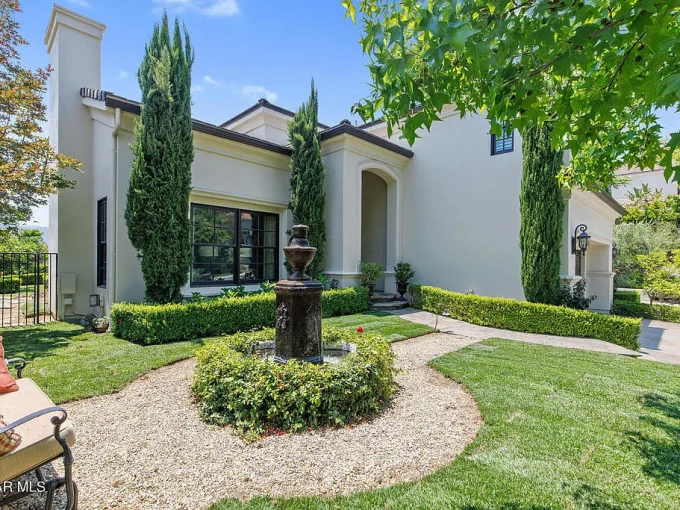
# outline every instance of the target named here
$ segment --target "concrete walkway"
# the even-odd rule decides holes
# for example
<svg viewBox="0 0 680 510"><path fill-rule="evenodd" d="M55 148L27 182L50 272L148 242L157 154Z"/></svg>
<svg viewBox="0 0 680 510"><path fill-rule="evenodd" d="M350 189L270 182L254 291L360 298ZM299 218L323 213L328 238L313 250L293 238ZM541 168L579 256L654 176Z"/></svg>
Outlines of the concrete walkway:
<svg viewBox="0 0 680 510"><path fill-rule="evenodd" d="M676 323L644 319L642 321L642 332L640 339L642 358L674 364L680 364L680 324Z"/></svg>
<svg viewBox="0 0 680 510"><path fill-rule="evenodd" d="M433 313L409 308L397 310L391 313L409 321L435 327L441 331L476 339L480 341L489 338L501 338L515 340L529 343L579 349L602 352L627 356L645 358L672 363L674 362L667 359L657 359L648 354L638 352L604 341L586 338L567 337L541 334L526 333L475 325L461 321L437 315ZM677 325L676 345L678 350L678 363L680 363L680 325Z"/></svg>

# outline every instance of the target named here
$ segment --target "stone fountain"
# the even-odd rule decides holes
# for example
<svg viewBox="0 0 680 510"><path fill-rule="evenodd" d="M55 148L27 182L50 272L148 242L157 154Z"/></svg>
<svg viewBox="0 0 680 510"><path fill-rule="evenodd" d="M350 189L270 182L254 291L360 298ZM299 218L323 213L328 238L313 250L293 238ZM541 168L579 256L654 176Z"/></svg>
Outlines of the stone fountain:
<svg viewBox="0 0 680 510"><path fill-rule="evenodd" d="M285 256L293 271L287 280L280 280L274 289L276 296L276 333L274 345L274 358L276 362L284 363L291 359L304 362L323 363L321 308L321 295L324 285L305 274L305 269L314 258L317 249L310 246L307 237L309 227L295 224L292 228L292 239L289 246L283 248Z"/></svg>

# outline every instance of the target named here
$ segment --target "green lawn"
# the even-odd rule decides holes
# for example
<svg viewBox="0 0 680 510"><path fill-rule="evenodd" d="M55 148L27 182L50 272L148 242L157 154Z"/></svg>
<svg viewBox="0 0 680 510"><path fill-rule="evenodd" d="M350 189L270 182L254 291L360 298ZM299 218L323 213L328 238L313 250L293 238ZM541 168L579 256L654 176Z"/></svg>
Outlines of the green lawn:
<svg viewBox="0 0 680 510"><path fill-rule="evenodd" d="M4 336L5 354L7 358L18 356L30 361L24 372L24 376L32 378L57 404L80 398L117 391L127 383L152 369L190 357L207 339L144 346L116 338L111 334L96 334L85 332L83 326L64 322L58 322L41 325L0 330L0 336ZM351 316L326 319L323 324L353 328L362 325L365 331L383 334L393 339L419 336L432 331L430 327L413 324L393 315L368 312Z"/></svg>
<svg viewBox="0 0 680 510"><path fill-rule="evenodd" d="M262 498L245 503L226 500L212 508L218 510L237 508L318 509L508 509L675 509L680 508L680 367L598 353L533 345L505 340L492 339L438 359L431 364L446 375L463 383L474 395L481 409L485 422L476 441L449 466L417 482L333 499L297 498L272 501Z"/></svg>

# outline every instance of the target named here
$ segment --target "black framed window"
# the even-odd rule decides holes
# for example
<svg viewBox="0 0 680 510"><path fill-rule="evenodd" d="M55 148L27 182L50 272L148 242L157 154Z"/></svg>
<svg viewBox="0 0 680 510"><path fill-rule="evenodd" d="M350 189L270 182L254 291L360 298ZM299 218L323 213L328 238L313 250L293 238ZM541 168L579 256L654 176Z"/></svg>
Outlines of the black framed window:
<svg viewBox="0 0 680 510"><path fill-rule="evenodd" d="M97 203L97 222L96 220L97 229L96 269L97 286L102 287L106 287L107 267L107 197L100 199Z"/></svg>
<svg viewBox="0 0 680 510"><path fill-rule="evenodd" d="M514 130L507 127L505 121L502 125L502 136L491 135L491 155L495 155L512 152L514 149Z"/></svg>
<svg viewBox="0 0 680 510"><path fill-rule="evenodd" d="M278 258L279 220L278 215L268 213L198 204L192 204L191 212L192 228L192 245L193 259L191 273L191 285L236 285L278 280Z"/></svg>

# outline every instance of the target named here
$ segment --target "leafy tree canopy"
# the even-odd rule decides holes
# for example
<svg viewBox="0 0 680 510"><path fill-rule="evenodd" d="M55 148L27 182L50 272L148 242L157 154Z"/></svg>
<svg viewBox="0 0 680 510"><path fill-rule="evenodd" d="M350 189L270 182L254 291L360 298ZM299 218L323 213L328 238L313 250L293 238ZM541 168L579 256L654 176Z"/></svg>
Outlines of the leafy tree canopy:
<svg viewBox="0 0 680 510"><path fill-rule="evenodd" d="M521 130L530 122L551 121L553 147L572 150L573 160L561 173L562 182L594 188L606 187L613 183L613 170L622 165L653 167L658 163L666 167L666 178L678 179L671 154L680 144L680 132L673 133L666 144L662 140L657 110L667 108L678 110L680 99L680 22L680 0L433 0L427 1L343 0L348 16L355 20L358 5L364 26L361 44L371 59L372 94L354 107L365 120L382 114L390 132L397 125L412 144L420 127L429 128L446 104L455 104L461 114L485 111L492 121L491 132L500 135L502 120Z"/></svg>
<svg viewBox="0 0 680 510"><path fill-rule="evenodd" d="M652 190L647 184L643 184L640 188L636 188L627 194L630 203L626 206L627 214L621 218L621 222L626 223L637 223L644 222L654 224L669 222L680 224L680 195L673 195L663 196L660 190Z"/></svg>
<svg viewBox="0 0 680 510"><path fill-rule="evenodd" d="M22 67L18 48L29 43L19 34L19 26L15 16L21 11L18 0L0 0L0 225L13 228L19 223L30 219L33 207L46 204L49 196L60 189L73 187L75 183L64 175L63 170L67 168L77 169L79 165L75 159L57 153L51 146L47 137L42 136L41 125L47 121L46 110L43 100L50 69L31 70Z"/></svg>

